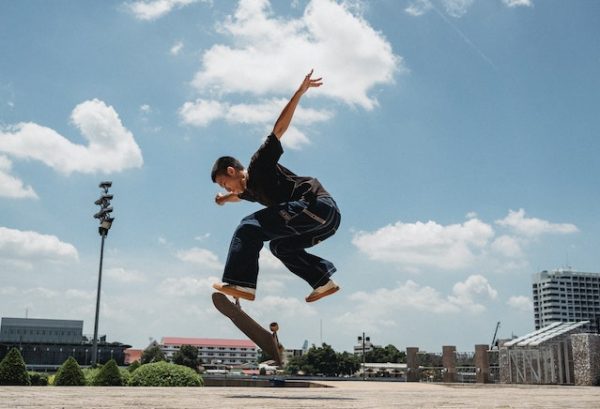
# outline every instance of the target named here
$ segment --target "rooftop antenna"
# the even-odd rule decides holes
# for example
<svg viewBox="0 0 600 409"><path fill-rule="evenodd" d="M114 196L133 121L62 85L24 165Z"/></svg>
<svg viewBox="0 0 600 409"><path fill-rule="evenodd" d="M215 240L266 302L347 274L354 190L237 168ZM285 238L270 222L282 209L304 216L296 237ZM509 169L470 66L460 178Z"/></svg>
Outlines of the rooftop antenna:
<svg viewBox="0 0 600 409"><path fill-rule="evenodd" d="M25 318L28 319L28 309L26 306L26 310L25 313L26 311Z"/></svg>

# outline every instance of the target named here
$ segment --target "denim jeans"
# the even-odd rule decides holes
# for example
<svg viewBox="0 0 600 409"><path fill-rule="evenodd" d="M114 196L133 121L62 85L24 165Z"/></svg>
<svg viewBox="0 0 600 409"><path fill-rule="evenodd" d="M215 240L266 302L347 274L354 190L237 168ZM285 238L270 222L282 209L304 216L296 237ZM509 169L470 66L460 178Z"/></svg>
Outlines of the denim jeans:
<svg viewBox="0 0 600 409"><path fill-rule="evenodd" d="M319 197L310 203L304 200L287 202L265 208L242 219L233 236L223 274L223 282L252 288L256 288L259 265L259 253L265 241L270 241L271 252L292 272L309 283L314 288L325 284L336 270L335 266L329 261L304 251L333 235L339 226L341 217L335 201L330 197Z"/></svg>

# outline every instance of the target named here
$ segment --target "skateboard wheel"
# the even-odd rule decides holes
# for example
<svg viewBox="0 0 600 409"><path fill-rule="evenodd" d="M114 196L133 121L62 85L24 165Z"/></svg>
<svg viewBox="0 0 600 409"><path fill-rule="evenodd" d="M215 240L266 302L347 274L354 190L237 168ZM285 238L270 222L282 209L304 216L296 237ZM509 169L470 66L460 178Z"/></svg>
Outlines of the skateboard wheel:
<svg viewBox="0 0 600 409"><path fill-rule="evenodd" d="M277 322L272 322L270 325L270 329L272 332L276 332L278 331L279 327Z"/></svg>

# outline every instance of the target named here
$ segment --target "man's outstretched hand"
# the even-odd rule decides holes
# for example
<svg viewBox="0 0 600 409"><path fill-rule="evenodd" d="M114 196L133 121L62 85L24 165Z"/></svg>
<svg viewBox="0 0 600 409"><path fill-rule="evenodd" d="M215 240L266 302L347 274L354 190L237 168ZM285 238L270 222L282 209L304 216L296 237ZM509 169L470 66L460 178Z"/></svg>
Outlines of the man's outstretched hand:
<svg viewBox="0 0 600 409"><path fill-rule="evenodd" d="M311 70L309 74L306 75L298 90L301 94L303 94L310 88L315 87L319 87L323 84L322 79L323 78L312 79L311 77L313 73L314 70Z"/></svg>

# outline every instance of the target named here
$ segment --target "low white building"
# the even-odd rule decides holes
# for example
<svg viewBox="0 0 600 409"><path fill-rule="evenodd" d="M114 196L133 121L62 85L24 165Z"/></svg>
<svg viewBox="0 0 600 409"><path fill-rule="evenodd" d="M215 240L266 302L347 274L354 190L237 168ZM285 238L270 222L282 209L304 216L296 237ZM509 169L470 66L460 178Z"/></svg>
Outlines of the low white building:
<svg viewBox="0 0 600 409"><path fill-rule="evenodd" d="M204 364L242 365L248 363L256 363L257 359L257 347L251 340L227 339L199 338L163 337L160 346L165 355L168 359L172 359L174 353L180 349L182 345L190 345L198 348L199 353L199 357Z"/></svg>

